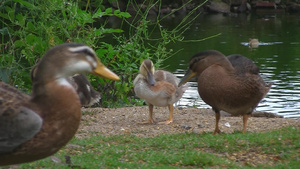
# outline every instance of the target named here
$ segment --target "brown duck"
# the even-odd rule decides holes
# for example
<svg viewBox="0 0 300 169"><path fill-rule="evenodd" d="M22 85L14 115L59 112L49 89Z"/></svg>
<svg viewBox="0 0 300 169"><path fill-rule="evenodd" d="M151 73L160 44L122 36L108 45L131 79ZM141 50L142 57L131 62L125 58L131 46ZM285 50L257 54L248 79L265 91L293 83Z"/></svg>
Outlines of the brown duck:
<svg viewBox="0 0 300 169"><path fill-rule="evenodd" d="M38 65L33 85L31 97L0 81L0 165L6 165L23 163L38 160L54 154L72 138L78 129L81 118L81 106L79 98L74 88L67 78L77 73L91 73L106 78L119 81L119 77L104 66L99 60L91 48L82 44L74 43L67 43L52 48L43 57Z"/></svg>
<svg viewBox="0 0 300 169"><path fill-rule="evenodd" d="M195 76L197 77L198 87L198 92L203 101L212 107L216 115L216 124L214 134L216 134L220 132L218 125L220 118L220 111L222 110L234 115L243 115L243 132L246 132L247 121L252 112L269 91L272 84L266 84L259 74L259 68L249 59L241 55L235 54L227 57L215 50L209 50L198 53L192 57L189 63L189 68L187 72L180 82L179 86L185 83Z"/></svg>

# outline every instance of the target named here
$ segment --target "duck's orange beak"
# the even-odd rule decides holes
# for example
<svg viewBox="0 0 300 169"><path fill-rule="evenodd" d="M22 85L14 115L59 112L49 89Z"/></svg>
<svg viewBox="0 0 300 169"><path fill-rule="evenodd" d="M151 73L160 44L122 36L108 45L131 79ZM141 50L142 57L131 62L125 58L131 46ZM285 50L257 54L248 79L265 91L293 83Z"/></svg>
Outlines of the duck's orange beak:
<svg viewBox="0 0 300 169"><path fill-rule="evenodd" d="M98 60L97 62L97 66L93 71L92 73L101 77L113 80L120 80L120 79L115 73L110 70Z"/></svg>
<svg viewBox="0 0 300 169"><path fill-rule="evenodd" d="M196 76L196 74L197 73L193 72L190 68L181 80L178 85L178 87L182 86L184 84L189 81L192 77Z"/></svg>

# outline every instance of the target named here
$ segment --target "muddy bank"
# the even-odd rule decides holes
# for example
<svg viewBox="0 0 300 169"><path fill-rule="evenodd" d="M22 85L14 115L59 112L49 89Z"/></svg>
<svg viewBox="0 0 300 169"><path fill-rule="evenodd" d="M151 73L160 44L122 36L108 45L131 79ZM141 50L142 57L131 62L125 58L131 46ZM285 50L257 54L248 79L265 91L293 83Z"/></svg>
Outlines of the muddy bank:
<svg viewBox="0 0 300 169"><path fill-rule="evenodd" d="M160 134L170 134L190 132L199 133L203 133L207 132L211 133L214 131L215 123L215 119L214 112L210 109L185 108L175 109L174 112L174 122L168 125L156 124L143 125L138 123L147 120L148 116L148 109L147 105L142 107L107 108L83 108L82 110L83 114L80 128L75 137L88 137L94 135L107 135L128 134L132 134L141 137L149 137L156 136ZM248 121L247 132L260 132L273 130L290 126L300 127L300 119L287 119L271 116L267 113L268 116L262 115L265 113L258 113L254 112L254 115L258 114L262 117L251 117ZM229 114L222 113L221 119L219 125L222 133L231 133L237 131L242 131L242 117L234 117L227 115ZM156 122L164 121L168 119L169 113L167 108L154 107L154 115Z"/></svg>

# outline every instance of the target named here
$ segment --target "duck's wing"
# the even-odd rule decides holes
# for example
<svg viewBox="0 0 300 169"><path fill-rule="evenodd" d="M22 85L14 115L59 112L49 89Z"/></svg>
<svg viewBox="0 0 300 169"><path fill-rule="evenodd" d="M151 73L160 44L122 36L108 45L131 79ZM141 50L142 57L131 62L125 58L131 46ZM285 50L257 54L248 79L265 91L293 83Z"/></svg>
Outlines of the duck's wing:
<svg viewBox="0 0 300 169"><path fill-rule="evenodd" d="M136 96L137 96L142 99L143 99L147 102L152 104L156 106L165 106L169 105L165 102L169 102L170 99L175 96L176 89L175 86L168 82L163 80L164 81L156 81L155 85L150 85L146 80L140 73L135 79L134 82L134 89Z"/></svg>
<svg viewBox="0 0 300 169"><path fill-rule="evenodd" d="M263 93L262 97L260 98L264 98L269 91L273 83L266 83L262 78L260 75L260 71L257 65L251 60L241 55L238 54L228 55L228 59L231 63L234 68L235 68L235 72L244 80L250 80L252 83L247 83L246 84L251 86L251 84L254 82L256 83L256 87L255 88L258 86L262 86L260 87L259 88L261 93ZM247 77L249 78L244 78Z"/></svg>
<svg viewBox="0 0 300 169"><path fill-rule="evenodd" d="M24 106L24 103L28 102L29 96L22 93L15 88L8 85L0 81L0 154L10 153L16 148L23 143L29 140L37 134L40 130L42 126L42 121L41 117L32 110Z"/></svg>
<svg viewBox="0 0 300 169"><path fill-rule="evenodd" d="M166 81L158 81L154 86L150 86L151 91L162 98L167 98L171 97L176 94L176 89L174 85Z"/></svg>
<svg viewBox="0 0 300 169"><path fill-rule="evenodd" d="M162 70L157 70L155 73L155 80L158 81L165 81L169 83L175 87L176 91L175 95L174 102L176 102L181 98L183 94L187 89L190 86L187 84L183 85L179 87L178 86L180 80L173 74L170 72ZM164 86L167 88L169 88L168 86ZM173 88L173 87L169 87L171 88ZM167 92L170 93L172 92ZM166 89L165 91L167 91Z"/></svg>
<svg viewBox="0 0 300 169"><path fill-rule="evenodd" d="M156 70L154 74L155 81L166 81L172 84L173 84L176 88L179 82L179 79L173 74L170 72L162 70Z"/></svg>
<svg viewBox="0 0 300 169"><path fill-rule="evenodd" d="M232 54L234 55L230 55L227 57L228 59L231 63L233 67L234 67L237 74L243 74L247 73L256 74L258 75L260 71L258 66L251 60L244 56L237 54Z"/></svg>

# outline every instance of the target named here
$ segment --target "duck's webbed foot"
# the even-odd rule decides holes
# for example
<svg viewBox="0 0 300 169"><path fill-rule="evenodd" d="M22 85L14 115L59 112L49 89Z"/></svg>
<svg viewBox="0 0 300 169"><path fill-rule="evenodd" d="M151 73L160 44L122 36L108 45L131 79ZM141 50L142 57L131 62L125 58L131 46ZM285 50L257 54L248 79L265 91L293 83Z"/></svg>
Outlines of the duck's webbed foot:
<svg viewBox="0 0 300 169"><path fill-rule="evenodd" d="M166 124L167 125L173 122L173 120L168 120L166 121L158 122L158 124Z"/></svg>
<svg viewBox="0 0 300 169"><path fill-rule="evenodd" d="M153 118L153 108L154 106L150 104L149 105L149 117L147 121L140 122L137 124L155 124L156 123Z"/></svg>
<svg viewBox="0 0 300 169"><path fill-rule="evenodd" d="M157 124L169 124L173 122L173 113L174 109L173 104L169 104L171 105L168 105L169 111L169 119L166 121L160 122Z"/></svg>
<svg viewBox="0 0 300 169"><path fill-rule="evenodd" d="M156 122L152 119L148 119L147 121L139 122L137 123L140 124L155 124Z"/></svg>

